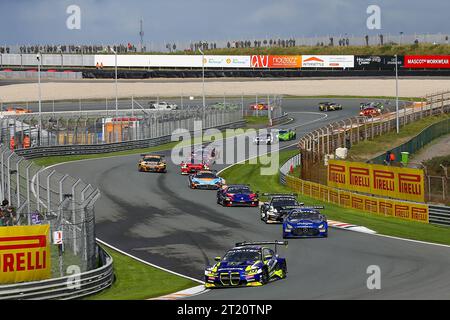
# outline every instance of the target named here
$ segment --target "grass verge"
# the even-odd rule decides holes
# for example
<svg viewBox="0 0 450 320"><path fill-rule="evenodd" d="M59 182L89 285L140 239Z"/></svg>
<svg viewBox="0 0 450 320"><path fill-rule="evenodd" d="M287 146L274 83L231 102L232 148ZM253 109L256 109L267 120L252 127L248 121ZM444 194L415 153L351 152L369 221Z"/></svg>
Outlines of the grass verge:
<svg viewBox="0 0 450 320"><path fill-rule="evenodd" d="M111 287L95 295L85 298L87 300L141 300L154 298L176 292L199 285L200 284L191 280L181 277L172 274L147 265L122 254L112 249L103 247L113 257L114 265L115 281Z"/></svg>
<svg viewBox="0 0 450 320"><path fill-rule="evenodd" d="M345 208L332 204L313 199L299 194L299 200L308 204L324 205L326 209L322 211L330 219L358 225L364 226L385 235L430 242L450 245L450 228L446 227L409 221L367 213L352 209ZM279 183L279 174L271 176L261 176L260 171L261 165L244 163L234 166L222 172L221 176L227 180L228 183L250 184L253 190L257 190L261 192L282 193L292 193L293 191ZM280 152L280 165L299 152L297 150Z"/></svg>
<svg viewBox="0 0 450 320"><path fill-rule="evenodd" d="M349 158L353 161L364 161L372 159L386 151L394 148L406 142L414 137L423 130L429 126L450 117L450 115L447 114L443 115L428 117L422 119L411 123L405 126L401 127L399 135L394 131L393 131L377 137L372 140L363 141L353 145L349 151Z"/></svg>

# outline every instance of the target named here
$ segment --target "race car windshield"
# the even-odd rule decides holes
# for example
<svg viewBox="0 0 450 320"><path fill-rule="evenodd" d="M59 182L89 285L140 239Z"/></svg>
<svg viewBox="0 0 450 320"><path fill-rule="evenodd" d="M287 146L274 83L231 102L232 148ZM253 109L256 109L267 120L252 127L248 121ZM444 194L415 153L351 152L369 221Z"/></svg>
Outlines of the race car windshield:
<svg viewBox="0 0 450 320"><path fill-rule="evenodd" d="M214 179L218 177L215 174L211 173L200 173L196 175L196 178L205 179Z"/></svg>
<svg viewBox="0 0 450 320"><path fill-rule="evenodd" d="M146 157L145 156L144 161L151 162L159 162L160 160L160 158L158 157Z"/></svg>
<svg viewBox="0 0 450 320"><path fill-rule="evenodd" d="M289 132L285 130L281 130L280 129L279 134L285 134Z"/></svg>
<svg viewBox="0 0 450 320"><path fill-rule="evenodd" d="M223 259L225 261L229 262L242 263L248 261L255 261L260 260L260 252L256 250L232 250L227 253Z"/></svg>
<svg viewBox="0 0 450 320"><path fill-rule="evenodd" d="M276 198L272 200L272 206L277 207L291 206L295 206L298 205L296 199L292 198L280 198L278 199Z"/></svg>
<svg viewBox="0 0 450 320"><path fill-rule="evenodd" d="M319 220L320 218L320 213L311 211L304 212L300 211L296 211L298 212L294 212L289 215L289 219L294 220L308 219L313 220Z"/></svg>
<svg viewBox="0 0 450 320"><path fill-rule="evenodd" d="M229 187L228 189L228 193L239 194L250 194L251 192L250 188L246 187Z"/></svg>

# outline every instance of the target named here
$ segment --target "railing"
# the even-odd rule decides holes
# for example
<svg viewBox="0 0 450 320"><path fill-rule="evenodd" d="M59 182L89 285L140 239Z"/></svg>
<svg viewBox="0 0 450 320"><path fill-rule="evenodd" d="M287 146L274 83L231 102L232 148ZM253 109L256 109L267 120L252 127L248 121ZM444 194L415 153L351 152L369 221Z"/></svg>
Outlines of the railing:
<svg viewBox="0 0 450 320"><path fill-rule="evenodd" d="M79 274L41 281L22 283L0 286L0 300L47 300L56 299L60 300L77 299L99 292L111 286L114 280L113 261L111 257L99 246L99 261L100 267L90 271Z"/></svg>

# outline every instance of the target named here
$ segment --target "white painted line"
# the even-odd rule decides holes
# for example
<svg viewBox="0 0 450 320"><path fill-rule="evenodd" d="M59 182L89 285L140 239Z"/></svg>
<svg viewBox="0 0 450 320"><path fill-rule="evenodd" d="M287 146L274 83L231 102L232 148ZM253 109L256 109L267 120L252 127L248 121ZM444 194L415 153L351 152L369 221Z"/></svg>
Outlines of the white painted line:
<svg viewBox="0 0 450 320"><path fill-rule="evenodd" d="M190 297L196 296L211 291L208 289L206 289L204 285L200 285L195 287L194 287L174 293L150 299L148 300L173 300L184 299Z"/></svg>

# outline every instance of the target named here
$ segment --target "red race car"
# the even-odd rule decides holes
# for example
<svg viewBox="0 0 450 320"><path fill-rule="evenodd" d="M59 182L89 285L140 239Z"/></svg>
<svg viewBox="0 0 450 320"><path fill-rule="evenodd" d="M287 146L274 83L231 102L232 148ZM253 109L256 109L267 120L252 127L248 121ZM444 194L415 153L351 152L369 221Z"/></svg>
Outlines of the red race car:
<svg viewBox="0 0 450 320"><path fill-rule="evenodd" d="M262 103L257 103L259 104L252 104L249 106L250 110L268 110L269 108L270 107L266 104Z"/></svg>
<svg viewBox="0 0 450 320"><path fill-rule="evenodd" d="M376 116L380 116L381 114L381 110L379 108L371 107L366 107L360 112L360 116L367 116L365 117L371 116L375 117Z"/></svg>

